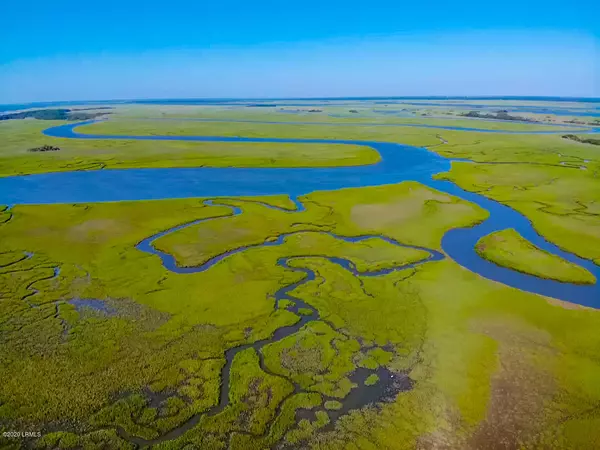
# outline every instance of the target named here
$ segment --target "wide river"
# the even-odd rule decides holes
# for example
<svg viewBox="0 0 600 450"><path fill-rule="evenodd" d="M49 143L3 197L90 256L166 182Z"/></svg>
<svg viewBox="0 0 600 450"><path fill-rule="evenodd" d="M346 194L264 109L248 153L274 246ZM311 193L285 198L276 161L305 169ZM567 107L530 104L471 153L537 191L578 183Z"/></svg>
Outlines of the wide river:
<svg viewBox="0 0 600 450"><path fill-rule="evenodd" d="M318 168L205 168L116 169L50 173L0 178L0 204L9 205L25 204L76 203L198 197L228 197L285 194L297 201L297 197L314 191L390 184L412 180L478 205L489 212L489 218L477 226L449 230L442 238L442 250L460 265L481 276L515 288L587 306L600 307L600 284L580 285L543 279L498 266L480 257L475 250L475 244L482 237L494 231L512 227L533 244L540 248L585 268L600 280L600 267L592 262L565 251L540 236L525 217L511 208L478 194L466 191L451 182L432 179L435 174L449 170L452 161L426 149L393 143L368 141L319 139L291 139L202 136L146 136L82 134L75 131L76 127L92 122L82 122L50 128L43 132L48 136L77 139L139 140L172 141L301 143L361 145L371 147L381 154L381 160L376 164L354 167ZM433 128L460 130L462 128L427 126ZM488 131L470 127L469 131ZM550 132L542 131L527 134L545 134ZM562 130L549 133L566 133Z"/></svg>

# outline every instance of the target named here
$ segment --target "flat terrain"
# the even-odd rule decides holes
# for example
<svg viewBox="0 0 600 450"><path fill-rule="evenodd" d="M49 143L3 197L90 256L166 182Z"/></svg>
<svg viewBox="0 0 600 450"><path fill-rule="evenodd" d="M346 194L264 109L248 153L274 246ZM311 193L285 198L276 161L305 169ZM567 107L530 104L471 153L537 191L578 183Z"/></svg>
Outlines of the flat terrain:
<svg viewBox="0 0 600 450"><path fill-rule="evenodd" d="M500 230L480 239L476 247L477 252L485 258L499 265L532 274L537 276L572 283L593 284L597 281L594 276L586 270L554 255L544 252L528 242L513 229Z"/></svg>
<svg viewBox="0 0 600 450"><path fill-rule="evenodd" d="M448 174L441 175L442 178L453 180L465 189L482 192L487 196L510 206L523 214L533 222L535 228L550 240L558 245L583 257L600 262L600 237L597 231L600 214L600 201L598 194L599 155L591 155L589 161L573 153L564 156L565 165L544 165L524 163L516 164L478 164L456 163ZM551 156L548 161L557 156Z"/></svg>
<svg viewBox="0 0 600 450"><path fill-rule="evenodd" d="M63 121L12 120L0 122L0 138L2 142L0 149L0 176L4 176L50 172L113 168L197 167L206 165L216 167L321 167L348 166L374 163L379 160L379 155L370 148L360 146L285 144L264 143L259 145L251 143L168 142L107 141L103 140L85 142L44 136L41 132L49 127L67 123ZM43 153L32 153L27 150L43 145L57 146L61 151Z"/></svg>
<svg viewBox="0 0 600 450"><path fill-rule="evenodd" d="M0 206L0 432L40 431L39 438L0 434L0 449L188 448L233 449L298 448L423 449L597 449L600 445L600 315L597 309L578 305L577 295L563 301L491 280L456 262L445 243L449 231L484 224L491 214L476 203L432 188L423 177L415 181L291 194L92 203ZM533 231L571 254L600 264L600 155L596 146L562 138L561 126L431 117L395 118L379 112L383 105L353 104L262 107L234 106L116 105L109 120L74 129L78 133L131 136L204 136L375 141L424 147L453 162L434 178L509 206L533 225ZM367 144L167 141L120 139L69 139L44 136L42 130L69 122L28 119L0 121L0 176L87 170L175 167L326 167L371 165L379 171L380 154ZM551 280L578 289L598 286L593 273L534 245L509 223L496 218L501 227L486 232L474 247L463 249L534 280ZM557 134L504 134L485 131L549 131ZM480 127L481 132L416 126ZM44 145L60 147L58 151L28 152ZM307 109L297 115L280 109Z"/></svg>

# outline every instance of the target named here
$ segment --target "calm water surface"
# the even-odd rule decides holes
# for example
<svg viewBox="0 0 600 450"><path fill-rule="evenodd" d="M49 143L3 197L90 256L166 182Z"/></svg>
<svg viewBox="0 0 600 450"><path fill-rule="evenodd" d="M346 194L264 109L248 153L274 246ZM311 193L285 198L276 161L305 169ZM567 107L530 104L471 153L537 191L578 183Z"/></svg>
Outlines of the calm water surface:
<svg viewBox="0 0 600 450"><path fill-rule="evenodd" d="M21 204L72 203L198 197L226 197L285 194L294 198L314 191L390 184L412 180L476 204L489 212L489 218L477 226L450 230L443 236L442 247L447 255L464 267L486 278L520 289L588 306L600 307L600 290L598 282L593 285L578 285L542 279L498 266L481 258L474 249L476 241L494 231L513 228L536 246L585 268L600 279L600 267L592 262L565 251L541 237L524 216L512 209L478 194L465 191L450 181L433 180L432 175L450 170L451 160L422 148L386 142L320 139L289 139L200 136L134 136L78 134L73 128L90 122L55 127L45 131L47 135L65 138L84 139L101 139L174 140L216 142L249 142L339 144L371 146L381 154L381 161L377 164L354 167L314 168L193 168L129 169L50 173L0 178L0 204L16 205ZM458 129L455 127L437 127L445 129Z"/></svg>

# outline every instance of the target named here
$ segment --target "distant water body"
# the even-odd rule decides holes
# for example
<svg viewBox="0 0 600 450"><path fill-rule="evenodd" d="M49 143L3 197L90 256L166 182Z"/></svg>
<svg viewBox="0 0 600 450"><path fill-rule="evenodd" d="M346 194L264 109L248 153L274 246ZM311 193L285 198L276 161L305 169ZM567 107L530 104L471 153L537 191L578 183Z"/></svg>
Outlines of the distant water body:
<svg viewBox="0 0 600 450"><path fill-rule="evenodd" d="M83 123L74 123L46 129L44 134L69 139L128 139L161 141L170 140L209 142L256 142L357 145L372 147L381 155L379 163L362 166L319 168L220 168L200 167L196 168L120 169L47 173L24 176L0 177L0 204L80 203L110 201L200 197L232 197L286 194L295 199L314 191L393 184L405 181L416 181L437 190L476 204L490 213L488 219L472 227L451 229L445 233L442 240L442 248L449 257L467 269L484 277L515 288L587 306L600 307L600 282L590 285L579 285L535 277L493 264L477 254L475 246L479 239L495 231L513 228L535 246L585 268L600 281L600 266L560 248L539 235L527 218L511 208L474 192L468 192L451 182L436 179L435 175L449 170L452 161L426 149L396 143L352 140L257 138L214 136L115 136L80 134L72 130Z"/></svg>
<svg viewBox="0 0 600 450"><path fill-rule="evenodd" d="M69 101L40 102L0 105L0 112L34 108L42 108L64 106L77 106L95 104L136 104L159 105L238 105L246 103L257 104L264 102L272 103L276 101L285 102L290 105L289 101L297 101L304 105L313 102L367 101L377 102L384 101L467 101L471 100L508 101L531 101L597 103L596 109L600 109L600 98L576 97L505 96L495 97L442 96L391 96L389 97L326 97L304 98L197 98L179 99L175 98L167 99L133 99L123 100L109 99L103 100Z"/></svg>

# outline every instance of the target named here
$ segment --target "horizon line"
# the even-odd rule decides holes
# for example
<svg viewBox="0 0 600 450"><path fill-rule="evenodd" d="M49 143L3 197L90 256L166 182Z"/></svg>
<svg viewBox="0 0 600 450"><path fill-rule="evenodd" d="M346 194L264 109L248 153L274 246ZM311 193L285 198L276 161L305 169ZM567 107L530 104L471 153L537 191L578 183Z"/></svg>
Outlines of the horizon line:
<svg viewBox="0 0 600 450"><path fill-rule="evenodd" d="M461 100L465 99L470 100L489 100L493 99L504 100L534 100L567 101L574 100L582 102L600 102L600 97L553 96L501 95L410 95L403 96L391 95L389 96L344 96L322 97L152 97L117 99L87 100L60 100L25 102L3 103L0 106L30 105L53 104L73 104L116 103L160 102L163 101L175 102L179 101L184 102L204 101L209 102L248 101L260 101L305 100L303 101L318 100L322 101L333 100L402 100L406 99L411 100L427 99L448 100Z"/></svg>

